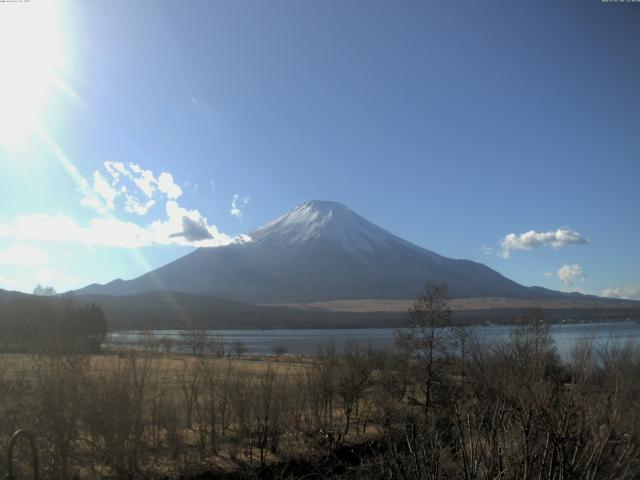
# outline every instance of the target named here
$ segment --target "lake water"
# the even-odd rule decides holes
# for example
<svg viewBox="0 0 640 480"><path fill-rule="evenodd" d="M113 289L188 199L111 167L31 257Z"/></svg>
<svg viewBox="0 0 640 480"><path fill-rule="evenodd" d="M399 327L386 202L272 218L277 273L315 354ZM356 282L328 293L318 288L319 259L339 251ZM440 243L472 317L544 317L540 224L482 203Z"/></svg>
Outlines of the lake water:
<svg viewBox="0 0 640 480"><path fill-rule="evenodd" d="M314 355L321 348L334 344L339 352L350 340L356 340L362 344L378 348L393 347L395 338L395 330L390 328L375 328L371 329L323 329L271 330L220 330L206 332L211 335L221 335L228 346L239 340L245 343L249 355L260 355L271 354L275 346L281 346L290 354ZM571 324L560 324L551 326L551 334L559 354L565 358L579 341L592 340L597 347L612 342L622 344L640 339L640 322L632 321L619 322ZM507 338L514 326L492 325L490 326L475 326L470 328L472 335L482 343L498 342ZM112 343L128 345L136 343L143 338L143 333L138 331L126 331L110 333L109 339ZM151 332L155 337L171 337L176 352L189 352L179 330L160 330Z"/></svg>

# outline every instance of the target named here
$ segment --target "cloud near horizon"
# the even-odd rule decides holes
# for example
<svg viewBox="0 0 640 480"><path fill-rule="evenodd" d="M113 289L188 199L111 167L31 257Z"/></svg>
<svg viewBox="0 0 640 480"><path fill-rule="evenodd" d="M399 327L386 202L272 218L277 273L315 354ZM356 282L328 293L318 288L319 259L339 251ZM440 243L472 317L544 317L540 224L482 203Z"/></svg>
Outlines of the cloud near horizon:
<svg viewBox="0 0 640 480"><path fill-rule="evenodd" d="M616 288L608 288L603 290L602 295L603 297L616 298L631 300L640 300L640 285L626 285Z"/></svg>
<svg viewBox="0 0 640 480"><path fill-rule="evenodd" d="M174 202L167 202L167 220L156 220L145 226L113 218L94 218L86 225L81 225L74 219L66 215L28 214L18 216L12 224L0 224L0 238L9 238L20 241L40 241L78 243L86 246L132 248L157 245L208 246L220 246L247 241L249 238L245 235L234 237L222 233L214 226L208 225L206 218L202 217L197 210L185 210ZM186 238L184 228L185 217L208 232L209 236L200 234L199 240Z"/></svg>
<svg viewBox="0 0 640 480"><path fill-rule="evenodd" d="M48 285L54 285L56 290L60 293L76 288L83 279L75 276L68 275L58 270L51 268L46 268L25 275L15 276L9 276L0 274L0 288L7 290L21 291L29 294L37 284Z"/></svg>
<svg viewBox="0 0 640 480"><path fill-rule="evenodd" d="M163 172L158 176L134 163L126 164L119 162L104 162L104 167L110 181L97 170L93 175L93 186L89 187L85 179L83 183L81 204L100 213L102 217L90 219L87 224L81 225L71 216L60 214L52 215L40 213L18 215L11 223L0 223L0 239L12 239L18 241L44 241L78 243L87 246L134 248L156 245L173 245L203 247L215 247L248 241L249 237L245 235L233 236L220 232L215 225L209 225L207 219L196 209L190 210L182 207L177 200L182 194L182 190L174 181L171 173ZM117 206L119 197L123 199L122 206L127 213L143 216L148 214L152 206L161 201L165 203L164 218L157 218L141 226L137 223L116 218L113 213Z"/></svg>
<svg viewBox="0 0 640 480"><path fill-rule="evenodd" d="M562 227L554 231L542 232L537 232L533 230L519 234L511 233L505 236L501 241L501 248L499 255L503 258L510 258L512 252L518 250L529 250L544 245L550 245L553 249L557 249L571 245L579 245L590 244L589 240L580 233L576 231L572 231L567 227Z"/></svg>
<svg viewBox="0 0 640 480"><path fill-rule="evenodd" d="M30 245L20 244L15 244L10 247L0 252L0 264L5 265L11 265L23 267L31 267L43 265L48 262L49 256L43 251Z"/></svg>

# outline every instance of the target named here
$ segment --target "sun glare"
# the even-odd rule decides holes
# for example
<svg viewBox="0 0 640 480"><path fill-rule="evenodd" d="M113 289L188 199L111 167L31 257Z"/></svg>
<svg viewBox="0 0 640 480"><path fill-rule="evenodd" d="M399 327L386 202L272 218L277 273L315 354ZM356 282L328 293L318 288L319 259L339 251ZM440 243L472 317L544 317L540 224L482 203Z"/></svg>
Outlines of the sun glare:
<svg viewBox="0 0 640 480"><path fill-rule="evenodd" d="M0 8L0 144L11 149L20 145L39 117L50 90L56 79L56 71L63 65L62 42L55 6L57 2L35 0L23 3L3 3Z"/></svg>

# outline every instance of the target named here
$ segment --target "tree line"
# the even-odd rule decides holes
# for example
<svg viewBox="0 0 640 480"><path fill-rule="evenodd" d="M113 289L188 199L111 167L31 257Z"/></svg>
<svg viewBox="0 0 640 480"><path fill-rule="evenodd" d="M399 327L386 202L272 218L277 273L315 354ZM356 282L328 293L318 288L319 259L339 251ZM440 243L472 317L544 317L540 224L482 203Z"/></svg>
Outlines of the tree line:
<svg viewBox="0 0 640 480"><path fill-rule="evenodd" d="M71 298L58 298L50 295L27 295L11 299L5 303L0 303L0 344L3 351L18 352L49 352L86 353L99 351L108 331L107 320L101 308L94 304L79 305Z"/></svg>

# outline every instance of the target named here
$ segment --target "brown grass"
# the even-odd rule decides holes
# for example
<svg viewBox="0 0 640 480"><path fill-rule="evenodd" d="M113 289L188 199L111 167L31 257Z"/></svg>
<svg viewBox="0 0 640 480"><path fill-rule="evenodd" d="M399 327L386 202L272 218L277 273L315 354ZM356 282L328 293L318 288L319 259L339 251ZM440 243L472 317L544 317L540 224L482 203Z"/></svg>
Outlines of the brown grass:
<svg viewBox="0 0 640 480"><path fill-rule="evenodd" d="M594 308L606 306L613 308L620 307L630 307L630 302L624 301L607 300L605 305L602 300L590 299L537 300L533 299L495 298L461 298L449 300L449 305L453 311L503 309L529 309L536 308L553 309ZM350 312L406 312L414 300L406 299L350 299L348 300L338 300L303 303L289 303L276 305L304 310L316 310Z"/></svg>

